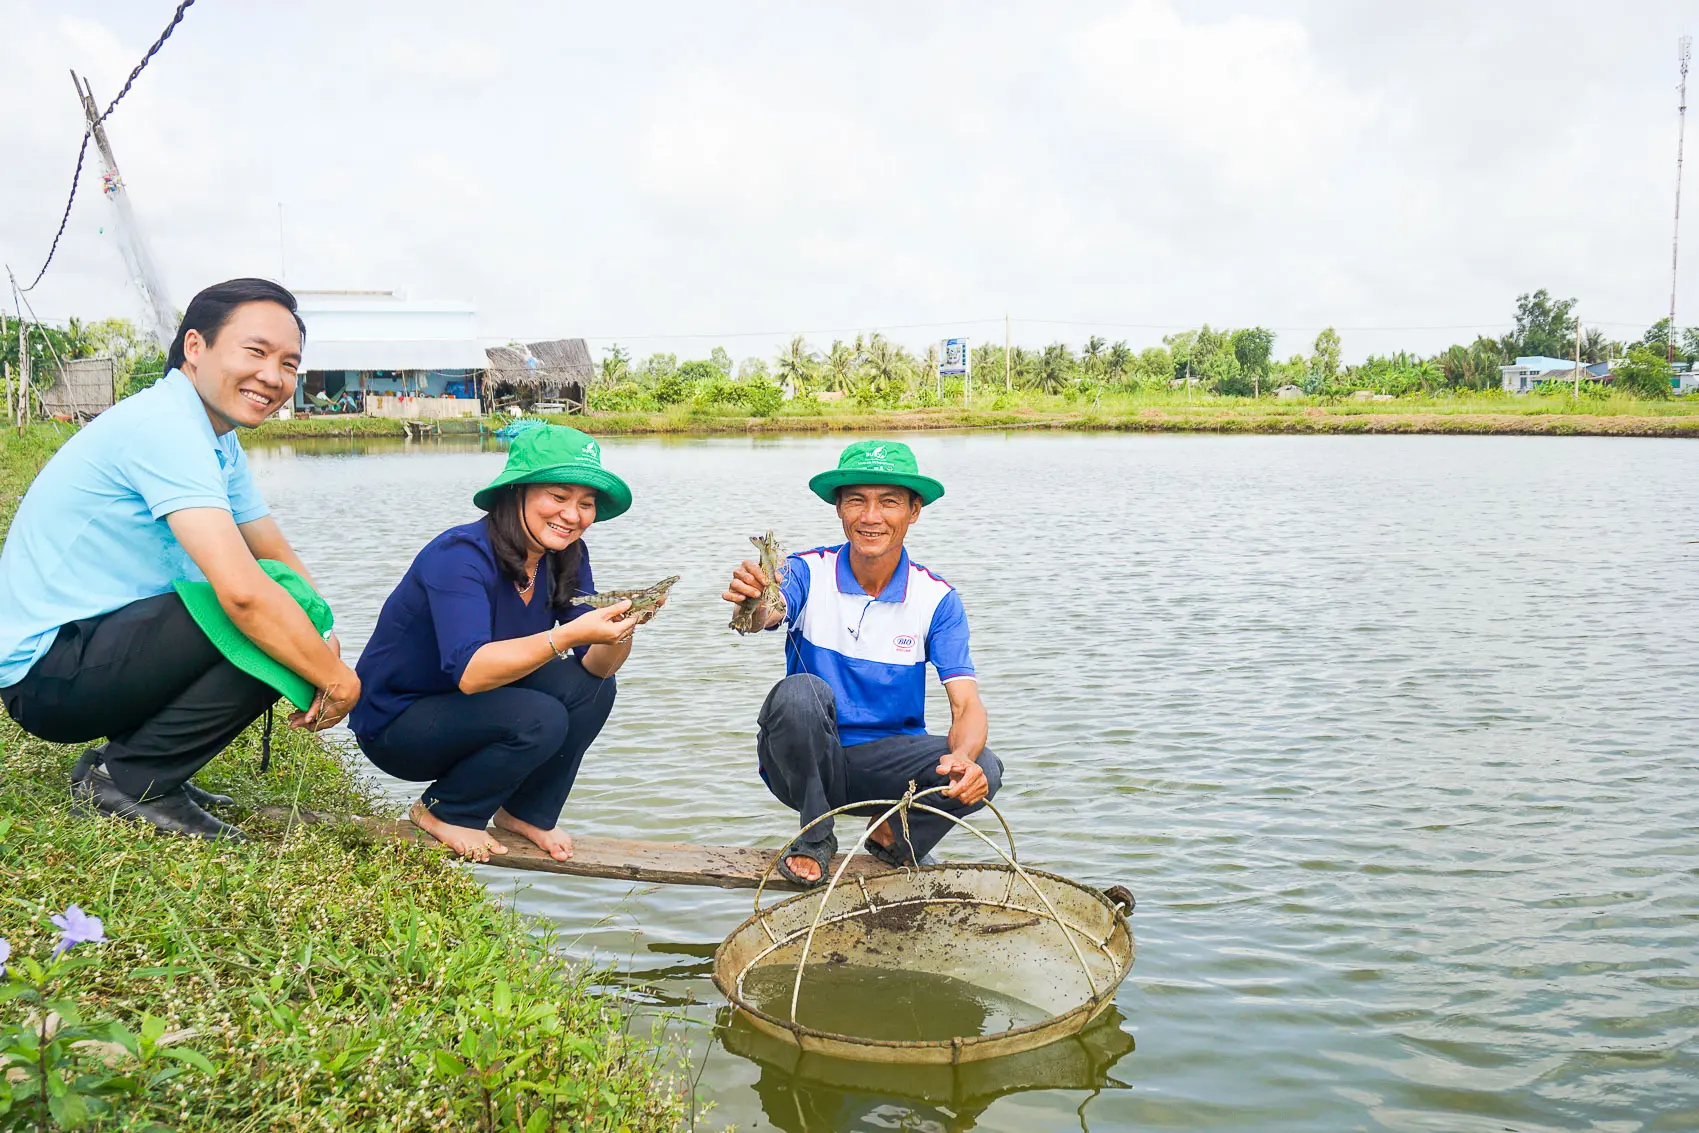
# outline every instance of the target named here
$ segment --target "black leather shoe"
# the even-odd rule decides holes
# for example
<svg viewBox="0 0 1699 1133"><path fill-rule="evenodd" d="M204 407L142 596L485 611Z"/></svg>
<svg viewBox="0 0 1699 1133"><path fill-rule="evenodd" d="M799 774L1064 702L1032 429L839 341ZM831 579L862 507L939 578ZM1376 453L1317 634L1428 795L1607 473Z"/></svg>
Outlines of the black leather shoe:
<svg viewBox="0 0 1699 1133"><path fill-rule="evenodd" d="M106 744L86 749L73 768L71 775L71 781L73 788L88 777L90 771L104 760ZM203 808L233 805L234 799L230 796L208 792L190 781L184 784L182 789L193 802Z"/></svg>
<svg viewBox="0 0 1699 1133"><path fill-rule="evenodd" d="M202 808L180 790L142 801L124 792L115 785L103 765L96 763L81 781L72 785L73 800L81 806L118 817L146 822L164 832L209 839L245 840L246 836L238 829L223 822Z"/></svg>

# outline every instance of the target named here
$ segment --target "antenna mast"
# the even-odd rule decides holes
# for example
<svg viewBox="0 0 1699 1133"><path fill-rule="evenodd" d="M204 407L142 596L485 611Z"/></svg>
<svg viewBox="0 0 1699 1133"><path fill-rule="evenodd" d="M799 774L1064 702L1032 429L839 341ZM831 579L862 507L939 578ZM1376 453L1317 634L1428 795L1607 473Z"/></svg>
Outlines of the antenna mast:
<svg viewBox="0 0 1699 1133"><path fill-rule="evenodd" d="M1679 228L1686 106L1686 91L1692 40L1690 36L1682 36L1679 42L1679 65L1680 71L1678 124L1678 144L1674 222L1674 234L1672 240L1672 287L1667 348L1667 361L1673 363L1677 333L1676 321L1677 267L1679 251Z"/></svg>
<svg viewBox="0 0 1699 1133"><path fill-rule="evenodd" d="M88 85L73 72L72 77L84 110L88 132L97 147L103 169L103 191L117 210L116 232L121 254L144 304L144 328L152 334L162 348L168 349L175 335L176 320L148 246L139 227L102 122L101 114Z"/></svg>

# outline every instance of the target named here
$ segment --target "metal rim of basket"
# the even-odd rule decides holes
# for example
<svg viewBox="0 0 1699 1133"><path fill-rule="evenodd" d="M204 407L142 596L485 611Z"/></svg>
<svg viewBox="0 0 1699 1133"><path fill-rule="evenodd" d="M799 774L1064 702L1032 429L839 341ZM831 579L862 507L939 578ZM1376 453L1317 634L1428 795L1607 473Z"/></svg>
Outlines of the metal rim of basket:
<svg viewBox="0 0 1699 1133"><path fill-rule="evenodd" d="M1112 932L1099 942L1083 928L1062 918L1048 897L1018 861L1013 833L1006 819L988 798L984 804L998 820L1009 843L1006 851L976 827L947 812L917 800L949 790L946 784L917 791L912 780L902 799L861 800L829 811L801 828L799 835L821 822L852 810L873 806L889 807L856 838L821 895L797 964L789 1011L789 1026L801 1027L796 1018L802 979L818 926L858 917L875 911L871 896L859 879L865 903L853 910L823 920L826 906L857 851L866 850L873 830L898 815L907 841L910 808L941 816L974 835L995 851L1044 906L1043 910L1012 904L1014 877L1002 901L931 898L891 902L879 908L910 905L961 904L987 905L1048 919L1061 928L1086 977L1091 994L1082 1007L1095 1004L1100 996L1097 980L1076 939L1076 934L1091 943L1094 949L1108 958L1107 944ZM796 840L794 836L776 855L763 874L754 897L754 917L768 936L769 944L738 971L735 989L737 1005L747 1007L744 995L744 980L761 959L796 938L795 931L780 939L767 922L768 909L761 908L761 899L769 880ZM1079 1007L1052 1018L1065 1018L1079 1011ZM1121 908L1117 898L1108 898L1112 908ZM1047 1026L1052 1019L1032 1026Z"/></svg>

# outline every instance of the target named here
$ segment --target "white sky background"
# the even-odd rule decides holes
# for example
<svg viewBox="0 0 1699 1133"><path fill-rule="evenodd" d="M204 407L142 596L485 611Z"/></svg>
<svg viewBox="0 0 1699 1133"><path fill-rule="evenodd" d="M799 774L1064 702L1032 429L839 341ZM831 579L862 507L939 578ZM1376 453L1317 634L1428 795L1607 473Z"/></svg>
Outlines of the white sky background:
<svg viewBox="0 0 1699 1133"><path fill-rule="evenodd" d="M1676 133L1676 37L1699 26L1698 9L1676 0L1382 4L1352 2L862 3L589 4L200 0L109 122L110 137L175 305L219 278L279 274L278 201L284 204L288 284L303 288L397 288L417 298L475 299L489 339L585 336L646 352L768 354L794 329L816 345L876 328L916 348L948 333L1001 342L1006 310L1026 346L1100 333L1141 347L1182 326L1274 326L1279 357L1306 349L1320 325L1340 327L1349 359L1400 348L1429 352L1477 333L1508 330L1516 294L1540 287L1580 299L1583 320L1630 339L1667 311ZM170 16L172 0L0 0L0 259L33 276L61 212L82 123L67 68L87 74L103 106ZM93 159L54 268L32 298L42 317L135 315ZM1690 130L1682 324L1699 324L1699 121Z"/></svg>

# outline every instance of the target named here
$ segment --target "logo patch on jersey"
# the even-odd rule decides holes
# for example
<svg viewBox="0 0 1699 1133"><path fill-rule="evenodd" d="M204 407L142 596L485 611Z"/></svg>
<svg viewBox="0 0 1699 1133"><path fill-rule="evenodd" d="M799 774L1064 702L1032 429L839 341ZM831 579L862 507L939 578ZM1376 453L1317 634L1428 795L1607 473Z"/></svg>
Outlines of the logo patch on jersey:
<svg viewBox="0 0 1699 1133"><path fill-rule="evenodd" d="M894 647L901 652L911 652L915 647L917 639L914 635L906 634L895 636L894 643Z"/></svg>

